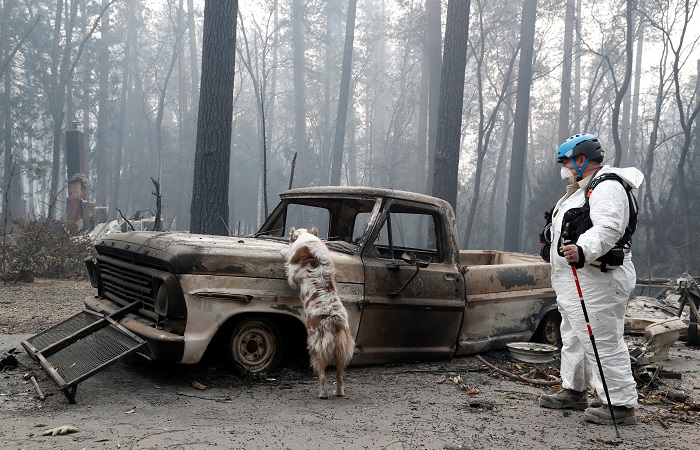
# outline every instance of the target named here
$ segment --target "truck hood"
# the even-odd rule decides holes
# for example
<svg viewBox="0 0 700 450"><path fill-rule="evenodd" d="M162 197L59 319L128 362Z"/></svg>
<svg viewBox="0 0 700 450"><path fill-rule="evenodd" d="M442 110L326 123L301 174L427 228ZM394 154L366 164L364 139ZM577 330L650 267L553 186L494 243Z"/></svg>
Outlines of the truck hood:
<svg viewBox="0 0 700 450"><path fill-rule="evenodd" d="M136 232L110 234L94 244L99 254L115 257L122 260L148 266L176 274L201 274L273 278L286 278L284 260L279 251L289 245L285 242L262 238L217 236L182 233L156 232ZM360 265L358 256L331 251L337 269L338 281L353 282L352 271L341 270L343 267Z"/></svg>

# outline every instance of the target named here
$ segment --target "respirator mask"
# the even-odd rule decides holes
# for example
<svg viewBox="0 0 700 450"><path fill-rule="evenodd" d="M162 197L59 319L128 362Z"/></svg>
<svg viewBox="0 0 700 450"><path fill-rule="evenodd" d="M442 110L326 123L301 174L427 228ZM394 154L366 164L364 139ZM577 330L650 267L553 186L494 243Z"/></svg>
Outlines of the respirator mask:
<svg viewBox="0 0 700 450"><path fill-rule="evenodd" d="M561 176L562 180L567 182L567 183L571 184L577 181L577 175L570 169L564 166L562 166L561 171Z"/></svg>

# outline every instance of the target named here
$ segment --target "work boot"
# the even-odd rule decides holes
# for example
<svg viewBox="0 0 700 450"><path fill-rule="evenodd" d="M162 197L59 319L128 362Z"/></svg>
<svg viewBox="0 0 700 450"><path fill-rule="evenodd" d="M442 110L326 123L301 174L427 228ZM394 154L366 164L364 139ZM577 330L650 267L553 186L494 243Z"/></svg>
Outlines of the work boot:
<svg viewBox="0 0 700 450"><path fill-rule="evenodd" d="M586 391L582 392L567 389L563 389L555 394L545 394L540 397L540 406L542 407L556 409L564 409L585 410L588 406L587 395Z"/></svg>
<svg viewBox="0 0 700 450"><path fill-rule="evenodd" d="M600 398L596 397L589 401L589 407L593 407L595 408L603 406L607 406Z"/></svg>
<svg viewBox="0 0 700 450"><path fill-rule="evenodd" d="M598 424L613 425L614 423L632 425L636 423L634 407L614 406L612 407L615 419L613 423L609 405L603 405L598 407L590 407L586 408L584 415L585 420Z"/></svg>

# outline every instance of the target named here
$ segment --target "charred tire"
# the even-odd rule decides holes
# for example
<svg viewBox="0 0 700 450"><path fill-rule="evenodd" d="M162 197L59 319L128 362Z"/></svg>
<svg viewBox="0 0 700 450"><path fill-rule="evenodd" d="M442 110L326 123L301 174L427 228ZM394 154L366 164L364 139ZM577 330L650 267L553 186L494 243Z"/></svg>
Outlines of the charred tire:
<svg viewBox="0 0 700 450"><path fill-rule="evenodd" d="M561 346L561 333L560 329L561 323L561 315L557 310L548 312L540 323L533 337L535 341L551 345Z"/></svg>
<svg viewBox="0 0 700 450"><path fill-rule="evenodd" d="M231 335L228 349L230 361L234 369L240 373L253 373L270 372L280 365L284 348L283 341L279 329L273 321L261 316L255 316L244 319L234 327Z"/></svg>

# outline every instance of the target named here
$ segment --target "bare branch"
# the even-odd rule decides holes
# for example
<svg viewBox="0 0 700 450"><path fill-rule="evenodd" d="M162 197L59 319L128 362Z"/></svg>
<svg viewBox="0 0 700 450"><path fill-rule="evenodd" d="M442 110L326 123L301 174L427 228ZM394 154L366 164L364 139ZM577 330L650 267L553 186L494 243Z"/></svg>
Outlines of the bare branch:
<svg viewBox="0 0 700 450"><path fill-rule="evenodd" d="M136 231L134 227L128 219L124 216L122 212L119 208L115 208L116 210L119 214L121 218L125 220L125 221L131 229L132 231Z"/></svg>

